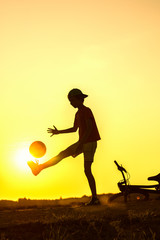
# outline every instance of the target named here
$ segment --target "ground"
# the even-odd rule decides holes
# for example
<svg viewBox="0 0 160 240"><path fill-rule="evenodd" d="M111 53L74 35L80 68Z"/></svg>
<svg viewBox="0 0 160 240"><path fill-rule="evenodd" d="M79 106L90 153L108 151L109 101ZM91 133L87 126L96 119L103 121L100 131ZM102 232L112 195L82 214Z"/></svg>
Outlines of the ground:
<svg viewBox="0 0 160 240"><path fill-rule="evenodd" d="M130 240L160 240L160 234L159 224L160 220L160 207L159 200L151 199L148 201L136 201L125 203L123 201L108 203L108 199L107 196L101 198L101 206L92 206L88 207L82 206L78 203L74 202L67 205L47 206L13 207L0 207L0 240L84 240Z"/></svg>

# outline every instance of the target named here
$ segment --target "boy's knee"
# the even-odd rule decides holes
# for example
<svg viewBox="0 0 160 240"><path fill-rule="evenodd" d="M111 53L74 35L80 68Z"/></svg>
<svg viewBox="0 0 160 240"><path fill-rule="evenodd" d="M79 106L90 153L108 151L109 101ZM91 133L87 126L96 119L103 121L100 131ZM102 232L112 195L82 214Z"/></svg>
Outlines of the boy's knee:
<svg viewBox="0 0 160 240"><path fill-rule="evenodd" d="M68 155L67 151L63 150L65 151L61 151L58 155L58 157L62 159L68 157Z"/></svg>

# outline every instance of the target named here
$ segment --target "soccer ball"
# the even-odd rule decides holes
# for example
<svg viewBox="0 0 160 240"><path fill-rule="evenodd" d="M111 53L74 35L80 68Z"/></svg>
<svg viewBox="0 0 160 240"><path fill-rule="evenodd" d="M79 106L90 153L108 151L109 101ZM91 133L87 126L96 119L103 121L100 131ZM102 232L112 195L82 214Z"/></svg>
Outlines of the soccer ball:
<svg viewBox="0 0 160 240"><path fill-rule="evenodd" d="M40 158L44 156L46 152L46 147L44 143L40 141L36 141L32 143L29 148L29 152L32 153L30 154L36 158Z"/></svg>

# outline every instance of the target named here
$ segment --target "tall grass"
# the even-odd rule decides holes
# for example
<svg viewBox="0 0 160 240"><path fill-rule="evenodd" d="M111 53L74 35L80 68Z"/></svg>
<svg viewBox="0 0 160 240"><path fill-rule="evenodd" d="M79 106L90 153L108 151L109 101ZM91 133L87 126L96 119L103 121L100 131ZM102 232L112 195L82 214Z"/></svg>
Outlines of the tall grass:
<svg viewBox="0 0 160 240"><path fill-rule="evenodd" d="M63 230L65 229L60 226L58 228L54 228L52 224L50 224L50 225L45 233L43 233L43 239L46 240L68 240L69 238L69 233L68 235L67 230Z"/></svg>
<svg viewBox="0 0 160 240"><path fill-rule="evenodd" d="M1 233L0 238L0 240L10 240L6 237L5 233Z"/></svg>
<svg viewBox="0 0 160 240"><path fill-rule="evenodd" d="M159 224L160 218L160 209L154 205L153 208L149 207L150 202L144 208L144 204L139 206L137 205L119 205L111 207L106 206L86 208L71 208L67 207L38 209L25 212L17 212L15 211L11 218L7 218L4 225L0 229L0 240L15 240L19 239L28 240L35 240L39 239L48 240L116 240L160 240L160 234ZM7 220L13 220L9 224Z"/></svg>
<svg viewBox="0 0 160 240"><path fill-rule="evenodd" d="M125 223L124 221L120 219L121 220L112 221L111 224L115 229L117 233L117 236L112 240L156 240L156 234L152 229L152 228L147 226L151 220L155 215L154 213L147 210L144 212L136 212L132 210L129 210L128 213L128 219L127 217L128 222Z"/></svg>

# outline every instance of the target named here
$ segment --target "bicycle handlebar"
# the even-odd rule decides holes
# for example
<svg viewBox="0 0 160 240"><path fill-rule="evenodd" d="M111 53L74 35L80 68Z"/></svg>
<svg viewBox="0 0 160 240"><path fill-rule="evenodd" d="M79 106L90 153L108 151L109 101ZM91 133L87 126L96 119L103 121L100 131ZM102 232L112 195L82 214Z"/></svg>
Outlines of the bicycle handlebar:
<svg viewBox="0 0 160 240"><path fill-rule="evenodd" d="M116 165L119 171L123 172L123 171L127 173L126 169L119 165L115 159L114 162Z"/></svg>

